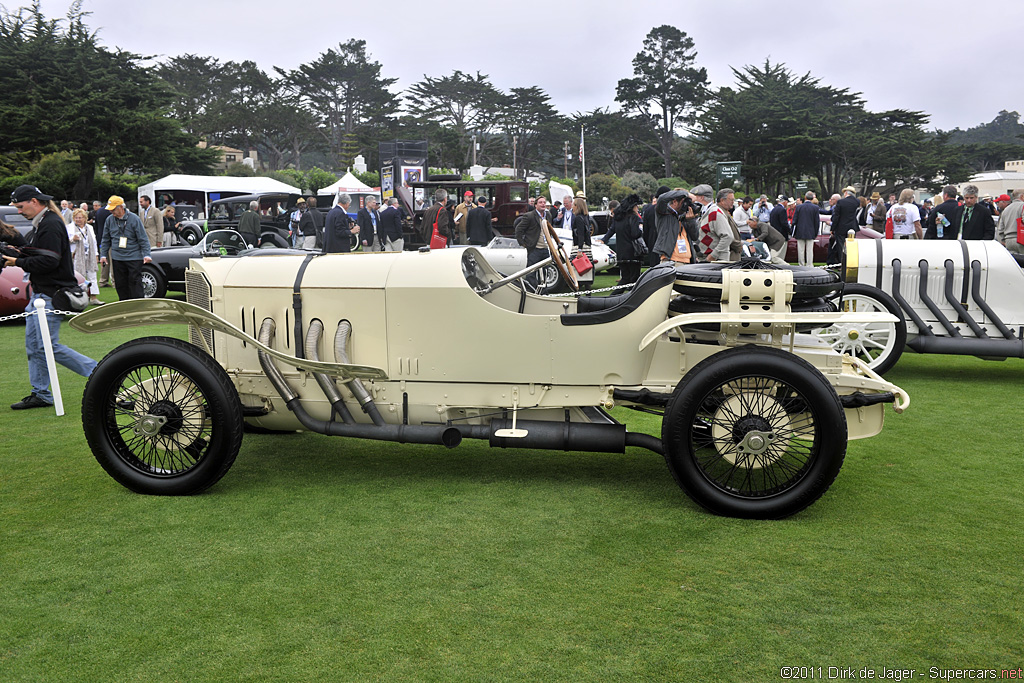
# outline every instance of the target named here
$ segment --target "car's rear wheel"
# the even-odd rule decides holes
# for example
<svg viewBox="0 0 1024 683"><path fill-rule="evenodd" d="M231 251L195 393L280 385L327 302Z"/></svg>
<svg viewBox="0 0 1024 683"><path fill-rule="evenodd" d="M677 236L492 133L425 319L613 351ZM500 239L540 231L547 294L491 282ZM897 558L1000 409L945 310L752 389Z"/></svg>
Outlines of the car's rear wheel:
<svg viewBox="0 0 1024 683"><path fill-rule="evenodd" d="M167 279L157 266L150 264L146 264L142 266L141 277L143 294L144 298L165 298L167 290Z"/></svg>
<svg viewBox="0 0 1024 683"><path fill-rule="evenodd" d="M666 460L678 484L696 502L715 514L757 519L782 518L803 510L823 495L838 474L846 453L847 433L845 414L835 391L821 373L803 359L780 350L747 346L722 351L697 364L678 384L664 412L662 432Z"/></svg>
<svg viewBox="0 0 1024 683"><path fill-rule="evenodd" d="M907 327L901 308L893 298L886 293L873 287L857 283L847 283L844 288L841 310L845 312L887 312L898 318L898 322L886 323L838 323L818 330L815 334L828 343L837 351L859 358L877 373L883 374L892 368L900 358L906 344Z"/></svg>
<svg viewBox="0 0 1024 683"><path fill-rule="evenodd" d="M185 495L199 492L216 483L230 468L240 448L243 431L242 409L236 390L227 374L213 358L186 342L172 338L150 337L133 340L113 350L98 364L88 381L83 395L82 418L87 442L100 465L118 482L135 492L158 495Z"/></svg>

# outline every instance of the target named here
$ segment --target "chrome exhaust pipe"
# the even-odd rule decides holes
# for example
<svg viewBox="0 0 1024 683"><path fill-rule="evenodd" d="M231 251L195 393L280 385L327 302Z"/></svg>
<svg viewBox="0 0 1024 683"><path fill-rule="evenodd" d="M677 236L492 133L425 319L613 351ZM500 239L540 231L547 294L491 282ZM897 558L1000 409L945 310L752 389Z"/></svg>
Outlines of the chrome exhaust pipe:
<svg viewBox="0 0 1024 683"><path fill-rule="evenodd" d="M461 443L463 436L462 431L458 428L446 425L388 425L348 424L314 419L303 408L299 397L291 388L271 357L260 349L258 353L261 367L290 410L294 413L304 428L321 434L397 442L442 445L452 449ZM261 325L258 338L261 343L268 346L272 345L277 326L272 318L266 318Z"/></svg>
<svg viewBox="0 0 1024 683"><path fill-rule="evenodd" d="M333 379L323 373L313 373L315 379L334 409L345 424L354 424L355 421L348 409ZM305 339L304 349L306 357L319 362L318 347L324 328L323 323L315 318L309 325Z"/></svg>
<svg viewBox="0 0 1024 683"><path fill-rule="evenodd" d="M352 379L346 383L359 402L364 412L368 414L375 425L384 425L385 423L370 395L359 379ZM350 364L347 351L348 340L352 332L352 327L350 321L344 320L339 323L336 333L334 350L336 363Z"/></svg>

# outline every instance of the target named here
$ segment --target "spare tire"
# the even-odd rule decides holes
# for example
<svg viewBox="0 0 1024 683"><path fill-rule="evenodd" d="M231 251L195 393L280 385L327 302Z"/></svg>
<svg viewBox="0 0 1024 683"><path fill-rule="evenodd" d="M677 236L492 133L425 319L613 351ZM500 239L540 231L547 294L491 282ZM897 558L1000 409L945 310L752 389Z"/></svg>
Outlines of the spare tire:
<svg viewBox="0 0 1024 683"><path fill-rule="evenodd" d="M814 299L833 296L841 290L842 284L838 273L820 268L808 266L778 266L757 261L742 261L738 262L717 262L680 265L676 267L677 282L673 286L678 293L700 298L718 299L715 293L720 287L723 278L722 270L745 268L760 270L788 270L792 272L795 285L793 300Z"/></svg>
<svg viewBox="0 0 1024 683"><path fill-rule="evenodd" d="M722 310L719 302L707 298L683 295L672 298L668 308L672 312L681 314L692 313L718 312ZM837 312L838 308L834 303L822 297L810 298L792 302L790 308L792 312L797 313ZM705 331L718 332L720 328L720 323L700 323L692 326L693 328ZM822 327L822 323L808 323L796 325L796 332L809 332ZM752 310L756 310L764 304L754 303L750 305Z"/></svg>

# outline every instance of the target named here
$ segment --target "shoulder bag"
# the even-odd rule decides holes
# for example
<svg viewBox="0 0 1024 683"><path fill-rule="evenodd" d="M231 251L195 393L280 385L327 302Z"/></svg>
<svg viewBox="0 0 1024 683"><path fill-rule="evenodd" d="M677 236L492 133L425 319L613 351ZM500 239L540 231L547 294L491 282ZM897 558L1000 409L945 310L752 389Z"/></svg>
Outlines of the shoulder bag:
<svg viewBox="0 0 1024 683"><path fill-rule="evenodd" d="M430 241L430 250L447 248L447 238L440 234L438 223L439 216L441 211L445 210L443 205L439 204L433 221L432 230Z"/></svg>

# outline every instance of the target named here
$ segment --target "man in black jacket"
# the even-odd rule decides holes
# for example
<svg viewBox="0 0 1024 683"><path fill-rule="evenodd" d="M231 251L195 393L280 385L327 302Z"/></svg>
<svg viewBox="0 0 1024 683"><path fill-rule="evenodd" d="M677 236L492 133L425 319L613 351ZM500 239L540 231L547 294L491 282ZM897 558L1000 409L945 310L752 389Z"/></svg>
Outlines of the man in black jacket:
<svg viewBox="0 0 1024 683"><path fill-rule="evenodd" d="M378 210L378 199L374 196L367 196L365 202L364 208L360 209L356 217L356 222L359 227L364 247L366 251L381 251L381 245L383 241L380 237L379 229L380 221L380 214Z"/></svg>
<svg viewBox="0 0 1024 683"><path fill-rule="evenodd" d="M769 225L774 228L784 237L788 240L791 235L791 231L788 219L788 200L784 195L780 195L777 199L776 203L769 215Z"/></svg>
<svg viewBox="0 0 1024 683"><path fill-rule="evenodd" d="M925 239L946 239L957 240L959 235L959 225L955 221L959 206L956 200L957 190L953 185L947 185L942 190L943 201L932 210L925 222ZM940 223L943 223L941 237L938 228ZM939 215L945 218L945 222L940 219Z"/></svg>
<svg viewBox="0 0 1024 683"><path fill-rule="evenodd" d="M94 214L95 230L97 245L101 244L105 228L105 223L111 212L106 209L106 205L98 201L94 201L94 206L98 206ZM106 257L107 263L100 265L99 282L99 287L115 286L115 280L110 261L109 249L107 254L100 254L101 257Z"/></svg>
<svg viewBox="0 0 1024 683"><path fill-rule="evenodd" d="M990 240L995 238L995 223L991 211L984 205L978 202L978 187L970 184L963 187L964 204L959 207L954 219L953 227L960 232L961 238L965 240Z"/></svg>
<svg viewBox="0 0 1024 683"><path fill-rule="evenodd" d="M486 208L487 198L482 195L476 199L477 206L471 210L467 216L467 227L468 243L471 245L483 246L489 243L493 235L492 225L497 219L496 217L492 218L491 212Z"/></svg>
<svg viewBox="0 0 1024 683"><path fill-rule="evenodd" d="M353 238L357 238L360 232L360 227L354 224L347 212L352 198L346 193L339 193L337 203L328 214L326 223L323 227L324 239L323 249L324 253L343 253L350 252ZM318 213L313 202L311 212Z"/></svg>
<svg viewBox="0 0 1024 683"><path fill-rule="evenodd" d="M35 312L34 302L38 299L44 300L46 309L53 309L52 298L59 289L77 285L66 226L51 198L32 185L21 185L11 194L11 202L26 219L32 220L34 229L28 254L20 257L3 256L3 265L20 267L30 275L31 294L26 311ZM21 401L10 406L15 410L51 406L53 402L43 340L37 314L32 314L26 320L25 336L32 393ZM58 363L87 378L97 366L96 361L58 342L61 316L47 312L46 319L54 358Z"/></svg>
<svg viewBox="0 0 1024 683"><path fill-rule="evenodd" d="M399 206L399 200L396 196L388 200L388 208L381 212L378 230L382 251L394 251L399 252L404 249L404 235L402 223L402 212Z"/></svg>
<svg viewBox="0 0 1024 683"><path fill-rule="evenodd" d="M653 196L650 203L644 205L641 211L641 216L643 227L644 241L648 248L648 260L650 266L658 265L660 257L654 253L653 248L657 240L658 229L656 208L658 197L671 189L663 185L658 187Z"/></svg>
<svg viewBox="0 0 1024 683"><path fill-rule="evenodd" d="M853 187L849 186L843 189L843 196L834 205L832 215L828 257L828 264L838 264L842 262L843 248L844 242L850 230L856 234L858 227L856 215L860 205Z"/></svg>

